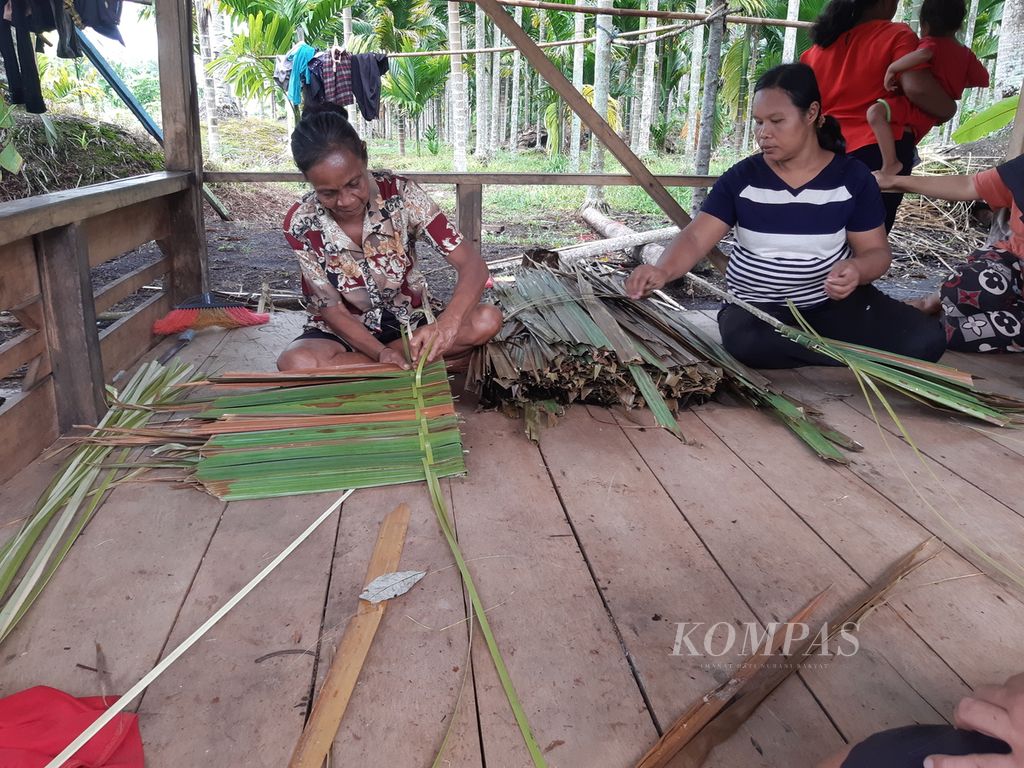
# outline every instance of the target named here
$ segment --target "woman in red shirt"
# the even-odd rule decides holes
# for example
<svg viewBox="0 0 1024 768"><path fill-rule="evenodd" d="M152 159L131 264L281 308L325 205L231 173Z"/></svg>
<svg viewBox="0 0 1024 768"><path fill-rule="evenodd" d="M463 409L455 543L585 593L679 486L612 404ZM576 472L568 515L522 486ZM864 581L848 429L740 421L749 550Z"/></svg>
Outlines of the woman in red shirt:
<svg viewBox="0 0 1024 768"><path fill-rule="evenodd" d="M881 153L866 117L868 108L877 100L888 95L883 86L886 71L891 63L917 49L920 41L908 25L891 21L899 0L831 0L811 30L812 47L802 55L801 61L811 66L821 87L824 112L838 118L847 146L847 153L863 161L872 171L882 167ZM941 87L927 68L904 72L900 82L904 93L913 104L942 121L948 120L955 113L956 103ZM906 125L892 124L894 135L902 137L896 142L897 157L902 163L902 175L909 174L913 164L915 140L912 131ZM886 210L886 231L891 229L903 194L884 194L883 199Z"/></svg>

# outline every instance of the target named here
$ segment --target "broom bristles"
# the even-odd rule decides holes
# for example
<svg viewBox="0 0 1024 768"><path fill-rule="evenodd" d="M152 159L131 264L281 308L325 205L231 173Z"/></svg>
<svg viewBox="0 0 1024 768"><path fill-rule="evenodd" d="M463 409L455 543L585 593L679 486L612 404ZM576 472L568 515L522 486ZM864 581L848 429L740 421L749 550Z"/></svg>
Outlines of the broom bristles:
<svg viewBox="0 0 1024 768"><path fill-rule="evenodd" d="M256 313L244 307L212 307L208 308L175 309L153 324L153 333L159 335L172 335L191 329L197 330L208 327L217 326L228 329L266 324L269 320L269 314Z"/></svg>

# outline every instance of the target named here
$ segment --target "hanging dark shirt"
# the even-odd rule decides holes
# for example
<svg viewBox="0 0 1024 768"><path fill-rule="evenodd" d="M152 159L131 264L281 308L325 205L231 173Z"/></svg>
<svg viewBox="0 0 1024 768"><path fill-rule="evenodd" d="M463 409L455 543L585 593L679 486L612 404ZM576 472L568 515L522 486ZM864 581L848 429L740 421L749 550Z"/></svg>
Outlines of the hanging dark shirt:
<svg viewBox="0 0 1024 768"><path fill-rule="evenodd" d="M389 64L386 53L368 53L366 54L355 54L350 57L352 66L352 85L353 95L363 117L367 120L373 120L377 118L379 113L381 77L388 72Z"/></svg>

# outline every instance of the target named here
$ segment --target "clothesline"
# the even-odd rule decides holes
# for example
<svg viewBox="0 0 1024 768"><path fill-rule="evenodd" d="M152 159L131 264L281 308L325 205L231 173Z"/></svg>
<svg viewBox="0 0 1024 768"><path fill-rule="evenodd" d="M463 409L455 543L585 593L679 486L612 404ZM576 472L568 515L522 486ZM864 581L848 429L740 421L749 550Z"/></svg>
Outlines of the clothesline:
<svg viewBox="0 0 1024 768"><path fill-rule="evenodd" d="M634 45L643 45L651 41L624 41L624 39L663 32L667 33L657 38L659 40L687 31L721 15L721 11L708 15L708 17L686 25L674 24L615 34L611 44ZM499 52L513 52L517 50L514 45L482 48L450 50L399 52L387 52L388 59L403 58L472 55ZM587 37L561 41L552 41L537 44L541 48L550 48L588 44L596 41L598 37ZM253 57L259 59L277 59L274 55Z"/></svg>
<svg viewBox="0 0 1024 768"><path fill-rule="evenodd" d="M598 8L594 6L571 5L541 0L497 0L501 5L559 11L564 12L603 15L706 21L710 14L670 11L653 11L625 8ZM813 27L813 22L732 15L726 15L726 23L803 28ZM457 0L462 3L476 4L476 0Z"/></svg>

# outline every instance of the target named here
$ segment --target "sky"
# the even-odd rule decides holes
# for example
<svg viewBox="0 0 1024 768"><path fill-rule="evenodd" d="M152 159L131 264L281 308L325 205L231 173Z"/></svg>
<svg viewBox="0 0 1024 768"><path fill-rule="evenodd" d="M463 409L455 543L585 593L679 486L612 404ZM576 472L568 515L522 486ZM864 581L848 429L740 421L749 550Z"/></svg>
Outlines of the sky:
<svg viewBox="0 0 1024 768"><path fill-rule="evenodd" d="M151 17L144 21L138 21L138 11L145 6L126 1L122 8L120 30L125 42L124 46L90 29L86 29L86 34L107 60L126 64L157 60L157 39L155 27L155 18Z"/></svg>

